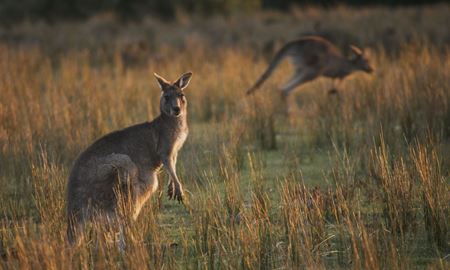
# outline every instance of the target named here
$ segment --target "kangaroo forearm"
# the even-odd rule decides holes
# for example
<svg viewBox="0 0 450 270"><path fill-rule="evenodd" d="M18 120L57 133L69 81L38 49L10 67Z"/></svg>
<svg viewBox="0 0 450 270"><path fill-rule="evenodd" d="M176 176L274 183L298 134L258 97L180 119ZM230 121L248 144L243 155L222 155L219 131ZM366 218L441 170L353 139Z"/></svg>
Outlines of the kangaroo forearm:
<svg viewBox="0 0 450 270"><path fill-rule="evenodd" d="M179 180L177 174L176 175L175 163L173 159L167 156L162 158L163 165L165 169L169 175L170 176L170 180L175 182L179 184Z"/></svg>

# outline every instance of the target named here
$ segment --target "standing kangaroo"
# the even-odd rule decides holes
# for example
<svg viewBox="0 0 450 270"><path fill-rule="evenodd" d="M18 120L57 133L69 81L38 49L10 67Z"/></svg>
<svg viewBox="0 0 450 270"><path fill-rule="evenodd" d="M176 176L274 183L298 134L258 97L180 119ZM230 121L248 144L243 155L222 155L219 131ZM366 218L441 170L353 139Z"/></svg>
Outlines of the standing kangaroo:
<svg viewBox="0 0 450 270"><path fill-rule="evenodd" d="M157 189L158 185L157 174L162 166L166 169L170 177L168 189L168 195L170 199L183 200L183 189L176 173L177 154L188 136L187 113L187 103L184 94L184 90L190 82L192 72L184 73L175 83L170 83L158 75L154 74L161 89L160 108L161 114L152 121L139 124L108 134L98 140L81 153L75 162L69 177L67 200L68 228L67 233L69 242L74 243L82 230L85 222L101 215L106 216L108 220L117 220L118 202L117 187L131 204L132 218L136 220L143 205Z"/></svg>
<svg viewBox="0 0 450 270"><path fill-rule="evenodd" d="M282 61L284 58L289 57L295 67L295 72L291 79L281 89L282 97L287 97L296 87L302 84L315 79L320 76L341 80L354 71L364 71L370 74L373 70L368 60L360 49L354 46L350 46L353 54L349 59L344 57L338 48L326 39L316 36L310 36L287 43L277 53L267 69L254 85L246 93L251 94L260 87Z"/></svg>

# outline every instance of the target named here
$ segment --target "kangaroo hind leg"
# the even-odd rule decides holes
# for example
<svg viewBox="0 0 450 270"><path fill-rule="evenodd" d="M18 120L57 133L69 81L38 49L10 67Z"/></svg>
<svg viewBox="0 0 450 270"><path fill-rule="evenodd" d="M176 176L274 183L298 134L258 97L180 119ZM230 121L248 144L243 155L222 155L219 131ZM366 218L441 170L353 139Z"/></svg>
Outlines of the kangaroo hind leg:
<svg viewBox="0 0 450 270"><path fill-rule="evenodd" d="M291 78L281 89L282 94L285 98L286 97L298 86L314 79L318 76L316 72L310 71L297 71Z"/></svg>
<svg viewBox="0 0 450 270"><path fill-rule="evenodd" d="M120 183L125 183L129 182L131 183L135 181L138 175L138 169L134 162L130 158L128 155L122 154L117 154L113 153L103 158L100 162L100 164L97 169L97 178L104 179L108 177L112 174L116 174Z"/></svg>
<svg viewBox="0 0 450 270"><path fill-rule="evenodd" d="M295 88L302 84L306 82L314 79L318 76L317 73L313 72L297 71L291 78L281 89L281 95L283 100L285 104L285 112L286 116L290 117L292 113L292 105L289 104L288 96Z"/></svg>

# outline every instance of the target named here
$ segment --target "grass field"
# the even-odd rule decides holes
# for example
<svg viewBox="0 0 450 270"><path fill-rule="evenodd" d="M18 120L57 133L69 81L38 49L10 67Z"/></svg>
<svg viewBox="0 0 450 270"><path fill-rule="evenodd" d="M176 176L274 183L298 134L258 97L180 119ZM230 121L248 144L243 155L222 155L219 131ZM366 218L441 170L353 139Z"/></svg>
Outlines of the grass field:
<svg viewBox="0 0 450 270"><path fill-rule="evenodd" d="M204 19L179 15L175 22L166 23L150 18L138 23L121 24L110 14L99 15L85 22L68 22L52 25L41 23L23 23L0 30L0 265L4 269L350 269L448 269L450 265L449 207L450 203L450 30L450 5L428 7L352 9L347 7L325 10L315 8L295 9L286 14L271 12ZM97 138L111 131L152 119L159 114L159 92L153 71L172 79L189 69L195 73L187 92L190 134L178 158L178 173L187 192L186 205L167 200L165 193L157 195L144 208L136 222L127 221L125 253L121 253L102 231L87 229L89 237L78 247L71 247L66 243L65 187L71 164L79 153ZM356 74L345 81L339 97L327 95L331 82L321 79L301 87L291 99L296 109L291 119L286 119L276 88L289 77L290 65L283 65L255 96L246 97L245 92L264 70L270 57L283 42L311 32L322 34L343 48L352 43L368 48L376 70L374 75ZM168 178L163 173L160 178L164 188Z"/></svg>

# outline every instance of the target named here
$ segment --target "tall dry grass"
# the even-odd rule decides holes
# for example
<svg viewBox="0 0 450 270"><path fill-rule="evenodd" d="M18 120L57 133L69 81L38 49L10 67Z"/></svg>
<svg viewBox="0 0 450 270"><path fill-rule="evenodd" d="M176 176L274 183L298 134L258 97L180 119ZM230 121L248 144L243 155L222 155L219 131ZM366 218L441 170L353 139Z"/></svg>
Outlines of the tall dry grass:
<svg viewBox="0 0 450 270"><path fill-rule="evenodd" d="M170 34L155 34L155 43L144 65L130 66L122 56L121 35L112 30L97 43L91 36L83 37L86 32L119 27L114 23L91 21L87 23L59 25L21 25L9 30L27 37L44 37L49 42L33 46L19 41L19 47L5 41L0 47L0 267L6 269L56 269L127 268L134 269L189 268L260 269L337 268L373 269L448 268L449 238L449 184L450 89L448 85L450 66L448 46L444 43L447 33L438 27L448 7L444 5L416 11L409 9L392 11L405 16L386 19L383 23L398 23L394 38L378 40L381 29L370 22L391 12L381 8L363 11L340 8L334 12L318 10L294 11L286 17L276 14L257 14L254 21L264 21L267 27L257 28L249 17L239 23L236 18L210 20L210 25L200 27L195 19L181 18L176 31ZM69 247L65 240L65 184L71 164L79 152L97 138L110 131L150 119L158 114L159 91L151 73L157 72L170 79L187 70L193 70L194 77L187 93L191 134L179 157L179 172L187 191L186 206L170 203L157 196L147 205L136 222L127 221L124 230L126 249L120 252L115 241L116 236L101 223L89 224L80 246ZM274 88L287 78L290 66L282 66L255 97L244 97L245 90L260 74L267 64L263 51L252 41L265 42L265 33L312 18L316 20L325 15L342 28L337 30L353 35L363 44L372 45L372 58L377 68L375 76L355 75L346 81L338 98L326 95L329 82L322 80L306 85L292 98L298 108L291 122L282 117L283 106ZM149 24L157 30L173 30L173 26L145 20L142 25L120 26L135 33L147 33ZM222 41L212 30L226 28L237 35L220 46L211 46ZM413 32L407 22L416 16L427 18L418 22ZM198 33L185 36L179 33L187 27L194 27ZM60 39L60 32L68 31L69 39ZM415 37L405 42L410 31Z"/></svg>

